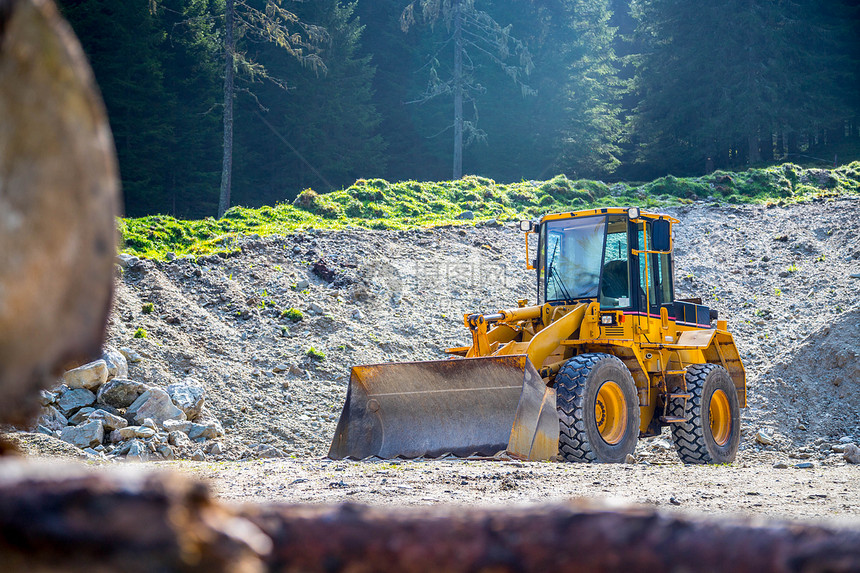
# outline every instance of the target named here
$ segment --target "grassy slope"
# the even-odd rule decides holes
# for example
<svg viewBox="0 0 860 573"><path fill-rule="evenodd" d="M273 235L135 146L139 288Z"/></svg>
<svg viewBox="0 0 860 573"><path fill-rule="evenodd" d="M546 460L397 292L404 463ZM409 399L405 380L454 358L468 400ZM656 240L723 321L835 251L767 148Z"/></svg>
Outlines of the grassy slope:
<svg viewBox="0 0 860 573"><path fill-rule="evenodd" d="M792 163L735 173L718 171L706 176L690 178L665 177L640 185L621 183L610 185L597 181L583 180L571 181L562 174L544 182L532 181L502 184L478 176L468 176L453 182L407 182L390 183L381 179L359 180L349 188L320 195L311 190L303 191L293 203L255 209L232 207L220 221L213 218L185 221L159 215L133 219L122 219L119 224L124 243L123 252L162 260L169 251L182 255L231 251L234 237L255 233L263 236L310 228L341 229L349 226L376 229L400 229L468 222L458 219L464 211L471 211L476 221L492 219L507 220L532 217L545 213L605 206L636 206L656 208L704 200L723 203L797 202L822 197L860 194L860 161L834 169L804 169Z"/></svg>

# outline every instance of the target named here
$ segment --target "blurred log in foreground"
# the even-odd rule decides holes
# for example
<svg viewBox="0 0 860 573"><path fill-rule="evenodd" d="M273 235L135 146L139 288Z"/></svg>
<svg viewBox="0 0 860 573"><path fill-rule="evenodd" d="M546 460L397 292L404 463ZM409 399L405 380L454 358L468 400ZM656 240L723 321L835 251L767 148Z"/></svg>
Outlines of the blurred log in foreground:
<svg viewBox="0 0 860 573"><path fill-rule="evenodd" d="M247 520L213 502L206 487L175 475L143 473L139 466L129 465L119 471L93 473L71 464L25 462L9 458L0 461L0 568L4 573L79 572L84 573L119 572L130 573L164 571L254 573L266 570L262 556L270 551L270 539Z"/></svg>
<svg viewBox="0 0 860 573"><path fill-rule="evenodd" d="M272 571L342 571L352 573L395 571L402 573L437 572L578 572L664 572L668 571L754 573L775 572L860 572L860 532L776 523L756 526L749 523L694 519L639 509L615 511L588 503L538 508L483 510L456 508L425 510L379 509L356 506L324 507L277 506L248 508L245 514L273 539L274 551L269 562Z"/></svg>
<svg viewBox="0 0 860 573"><path fill-rule="evenodd" d="M79 466L34 464L8 459L0 463L0 562L4 573L37 573L43 571L101 572L188 571L225 572L286 571L363 573L376 571L421 572L644 572L691 571L746 573L783 572L860 572L860 531L775 523L756 525L748 522L693 519L644 509L623 509L585 503L531 508L483 510L454 507L432 508L371 508L360 506L224 506L211 499L206 487L174 475L144 473L140 466L127 466L121 471L90 473Z"/></svg>
<svg viewBox="0 0 860 573"><path fill-rule="evenodd" d="M116 242L115 217L118 213L119 183L113 143L104 108L80 45L51 2L45 0L0 0L0 396L0 422L23 424L36 411L38 390L53 383L64 365L99 355L110 303Z"/></svg>

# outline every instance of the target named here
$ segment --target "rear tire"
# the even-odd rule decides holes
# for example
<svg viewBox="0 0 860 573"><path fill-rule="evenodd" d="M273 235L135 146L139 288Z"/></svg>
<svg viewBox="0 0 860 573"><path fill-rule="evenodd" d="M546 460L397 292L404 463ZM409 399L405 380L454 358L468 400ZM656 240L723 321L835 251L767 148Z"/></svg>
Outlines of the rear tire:
<svg viewBox="0 0 860 573"><path fill-rule="evenodd" d="M559 441L559 455L564 461L577 462L622 463L635 449L639 434L640 414L638 398L632 375L621 360L612 355L600 353L588 353L571 358L562 366L555 379L560 434Z"/></svg>
<svg viewBox="0 0 860 573"><path fill-rule="evenodd" d="M721 366L713 364L699 364L688 366L686 376L687 392L693 396L686 400L686 409L683 399L675 399L668 411L669 415L687 418L687 422L671 424L674 446L684 464L717 464L733 462L739 446L740 430L739 402L734 384L728 372Z"/></svg>

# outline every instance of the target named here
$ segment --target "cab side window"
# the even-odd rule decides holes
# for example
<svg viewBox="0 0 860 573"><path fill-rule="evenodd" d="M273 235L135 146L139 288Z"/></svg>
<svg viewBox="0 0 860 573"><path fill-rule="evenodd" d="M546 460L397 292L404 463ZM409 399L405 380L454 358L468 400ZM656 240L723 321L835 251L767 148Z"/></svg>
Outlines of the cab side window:
<svg viewBox="0 0 860 573"><path fill-rule="evenodd" d="M657 269L657 283L660 295L660 306L666 306L669 310L669 315L674 317L674 310L672 304L674 300L673 285L673 279L671 271L670 254L660 254L656 256L658 262Z"/></svg>

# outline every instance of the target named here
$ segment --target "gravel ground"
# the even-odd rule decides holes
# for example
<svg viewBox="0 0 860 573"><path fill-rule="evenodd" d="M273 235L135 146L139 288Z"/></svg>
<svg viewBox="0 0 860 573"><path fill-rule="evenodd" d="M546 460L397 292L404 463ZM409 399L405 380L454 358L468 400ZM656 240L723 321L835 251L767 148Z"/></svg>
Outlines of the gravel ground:
<svg viewBox="0 0 860 573"><path fill-rule="evenodd" d="M242 252L225 259L213 256L162 263L146 261L117 277L115 303L109 326L108 344L133 348L145 358L130 367L130 377L161 387L190 375L208 389L207 408L225 425L224 453L201 462L158 463L210 479L218 496L237 501L335 502L340 501L411 505L433 503L488 504L542 502L580 496L616 497L677 510L820 519L837 517L857 525L860 466L848 465L831 447L860 439L860 220L856 216L860 203L856 198L779 207L691 205L669 212L682 221L676 228L676 296L700 296L729 323L748 371L749 407L744 412L739 460L730 467L685 467L679 463L667 435L640 441L635 465L595 466L499 461L332 462L324 459L346 392L351 364L440 358L445 347L466 345L468 332L462 325L462 313L514 306L520 297L534 301L534 274L526 270L522 235L511 225L480 225L409 231L310 231L282 237L250 237L237 242ZM276 447L287 459L251 460L260 444ZM294 307L304 318L296 323L281 314ZM764 431L774 443L762 446L754 437ZM132 338L138 328L147 329L148 338ZM310 348L324 354L324 359L307 356ZM148 301L155 305L152 313L142 312Z"/></svg>
<svg viewBox="0 0 860 573"><path fill-rule="evenodd" d="M232 502L334 503L349 502L375 505L406 506L448 504L491 507L559 502L581 497L594 498L620 504L650 506L666 511L725 516L741 516L821 522L837 526L860 527L860 492L857 466L772 469L772 463L782 457L769 453L743 454L733 466L683 466L675 460L660 464L610 465L470 460L348 462L319 459L211 463L191 462L158 463L209 481L216 496Z"/></svg>

